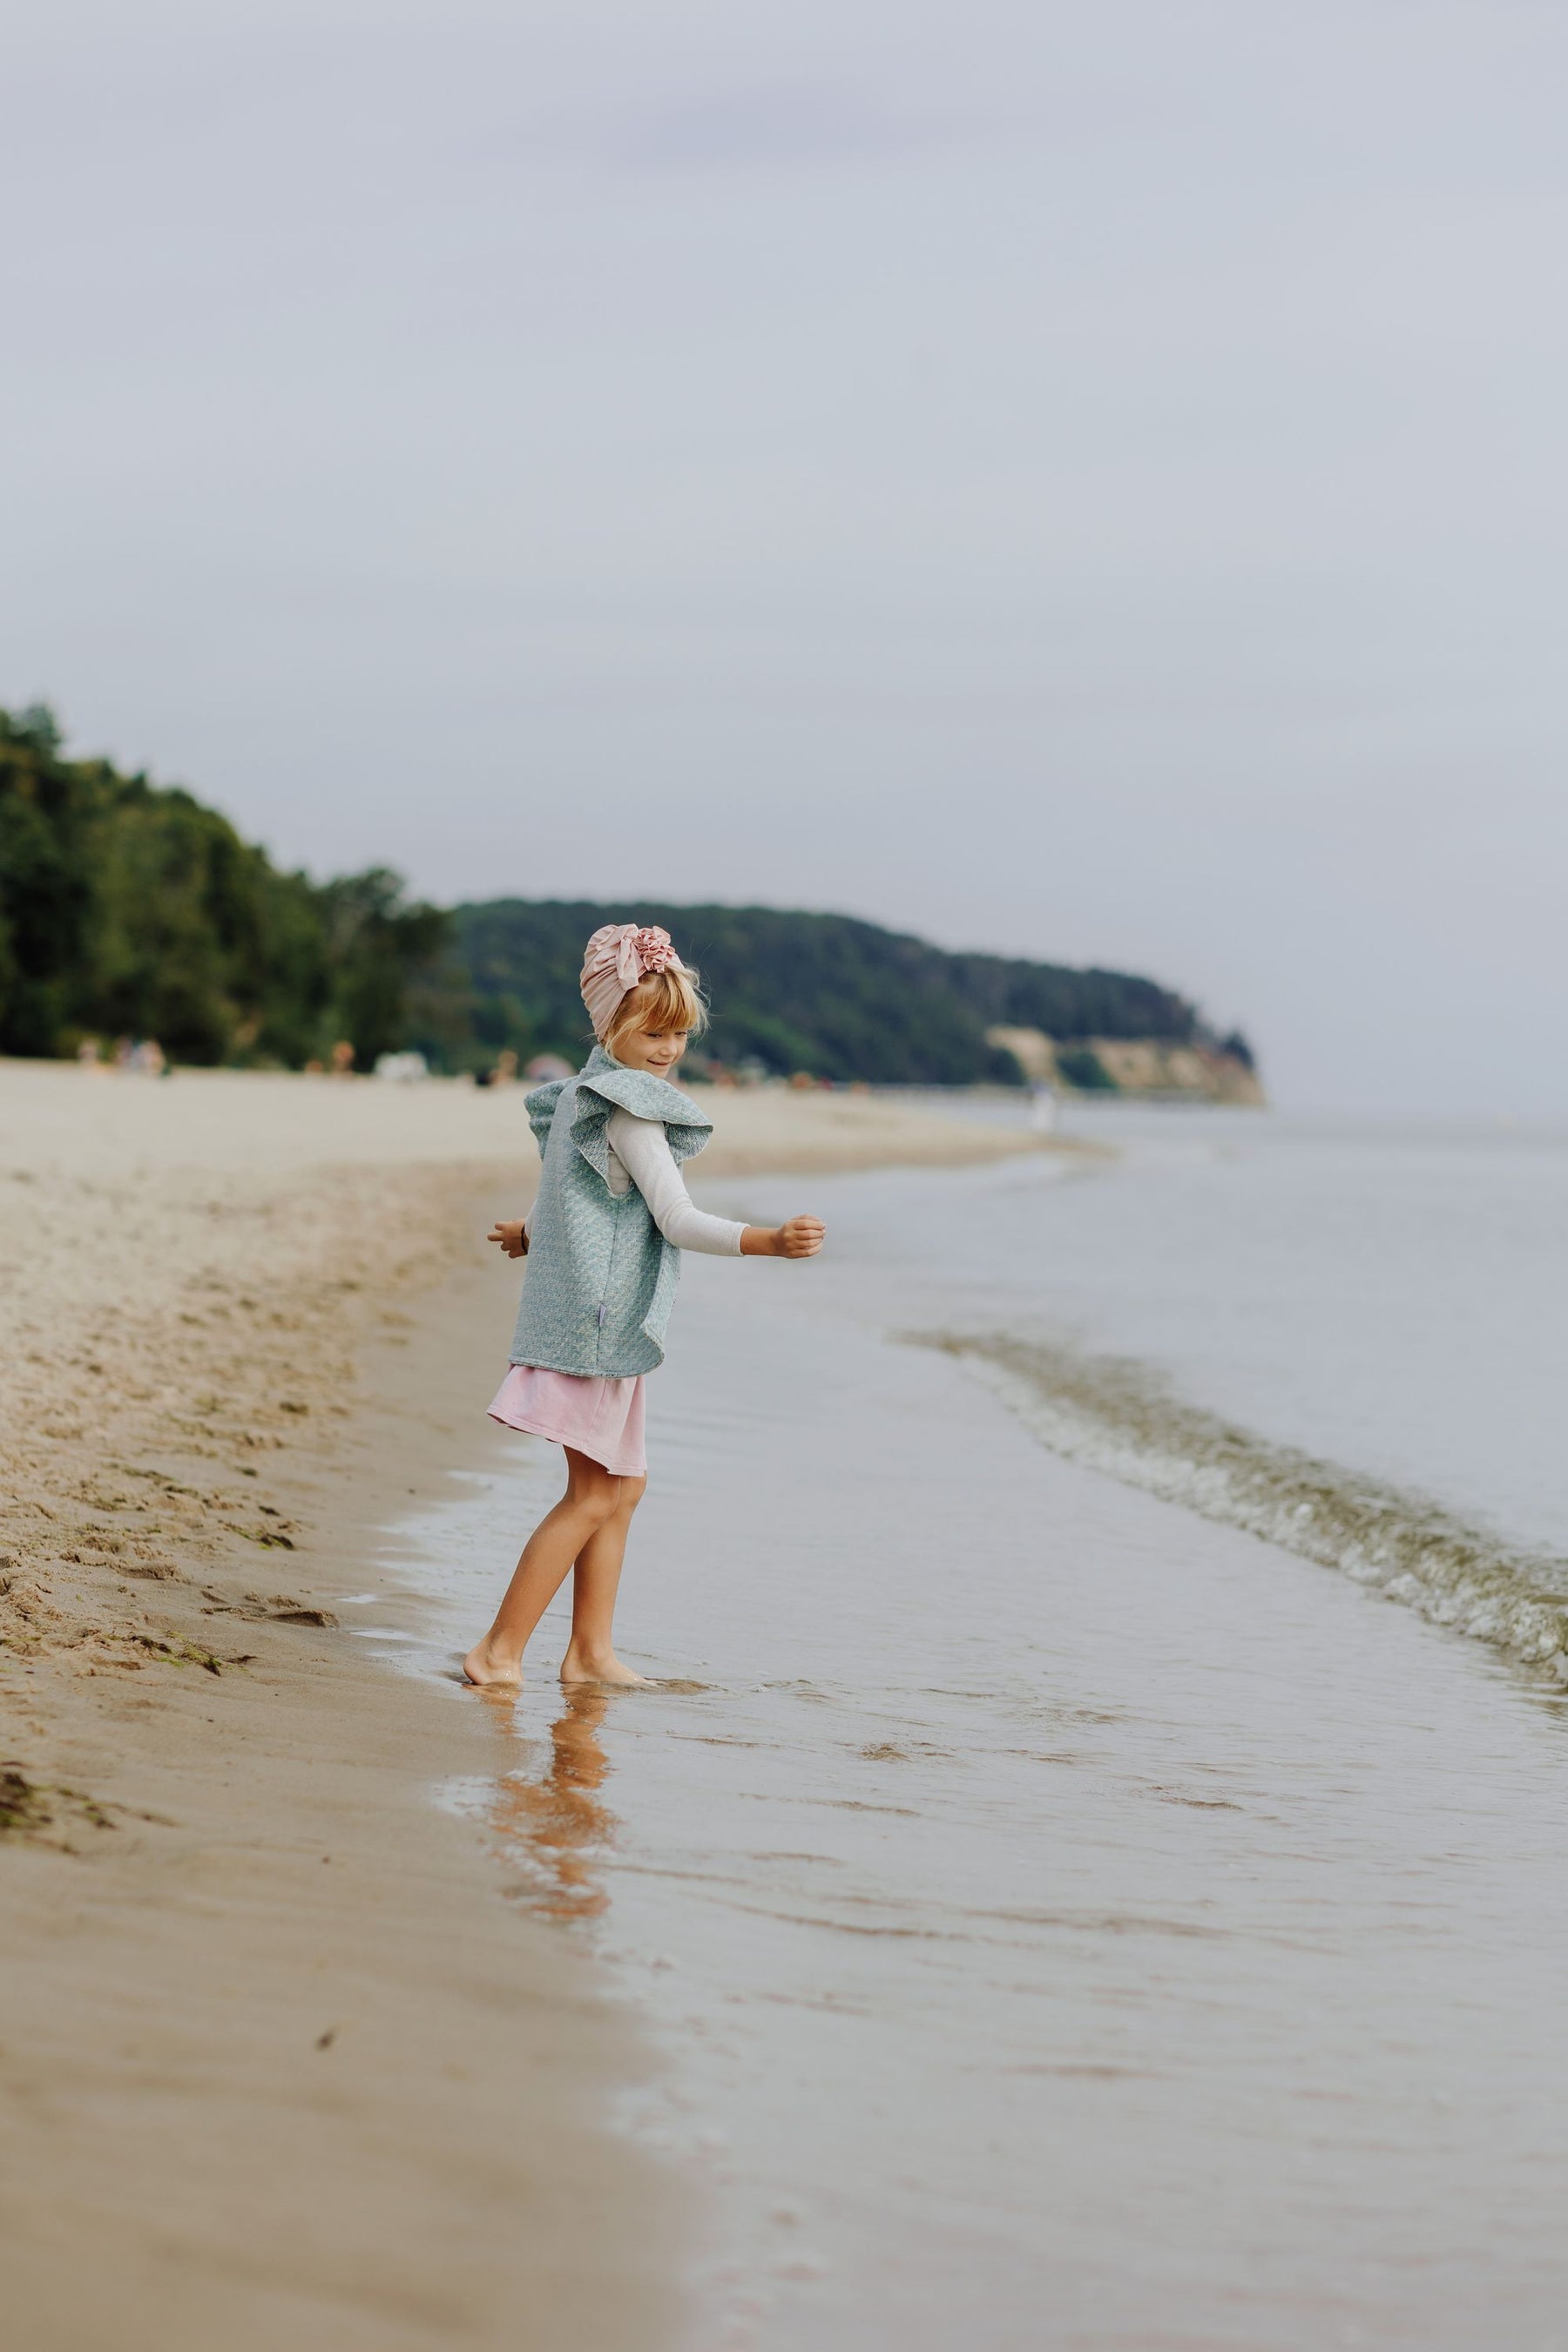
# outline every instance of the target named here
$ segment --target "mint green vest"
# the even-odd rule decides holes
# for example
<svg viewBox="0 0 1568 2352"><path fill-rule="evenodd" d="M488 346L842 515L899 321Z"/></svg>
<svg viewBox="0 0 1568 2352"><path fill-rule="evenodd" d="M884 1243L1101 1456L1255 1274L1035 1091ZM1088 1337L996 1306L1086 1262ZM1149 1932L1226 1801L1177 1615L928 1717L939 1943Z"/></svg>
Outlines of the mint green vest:
<svg viewBox="0 0 1568 2352"><path fill-rule="evenodd" d="M531 1221L521 1300L510 1361L584 1376L625 1377L652 1370L664 1360L664 1335L679 1273L679 1251L665 1240L636 1185L618 1197L609 1190L607 1120L616 1107L664 1124L672 1156L679 1164L704 1148L713 1124L688 1096L664 1079L625 1068L598 1045L577 1077L552 1082L528 1094L526 1107L542 1157L541 1181Z"/></svg>

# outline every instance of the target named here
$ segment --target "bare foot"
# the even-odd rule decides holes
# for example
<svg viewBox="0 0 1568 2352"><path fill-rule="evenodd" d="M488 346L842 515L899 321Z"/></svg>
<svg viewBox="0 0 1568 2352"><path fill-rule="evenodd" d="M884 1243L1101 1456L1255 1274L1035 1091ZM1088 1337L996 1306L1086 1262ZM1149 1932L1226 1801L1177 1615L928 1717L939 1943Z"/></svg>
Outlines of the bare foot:
<svg viewBox="0 0 1568 2352"><path fill-rule="evenodd" d="M521 1660L512 1656L497 1643L493 1635L487 1635L465 1658L462 1668L468 1682L480 1686L521 1686Z"/></svg>
<svg viewBox="0 0 1568 2352"><path fill-rule="evenodd" d="M563 1685L594 1684L614 1687L651 1687L649 1679L623 1665L613 1653L591 1654L572 1643L559 1669Z"/></svg>

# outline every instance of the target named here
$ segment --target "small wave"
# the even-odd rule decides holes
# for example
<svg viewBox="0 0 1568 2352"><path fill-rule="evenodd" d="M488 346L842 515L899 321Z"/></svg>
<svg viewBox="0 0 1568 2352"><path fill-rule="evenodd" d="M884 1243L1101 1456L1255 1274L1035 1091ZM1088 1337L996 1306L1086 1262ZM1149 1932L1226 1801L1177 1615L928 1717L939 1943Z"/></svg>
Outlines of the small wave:
<svg viewBox="0 0 1568 2352"><path fill-rule="evenodd" d="M1434 1621L1568 1679L1568 1559L1511 1547L1499 1534L1459 1517L1425 1496L1275 1443L1181 1400L1144 1365L999 1335L920 1333L910 1339L969 1361L1046 1445L1068 1457L1345 1574Z"/></svg>

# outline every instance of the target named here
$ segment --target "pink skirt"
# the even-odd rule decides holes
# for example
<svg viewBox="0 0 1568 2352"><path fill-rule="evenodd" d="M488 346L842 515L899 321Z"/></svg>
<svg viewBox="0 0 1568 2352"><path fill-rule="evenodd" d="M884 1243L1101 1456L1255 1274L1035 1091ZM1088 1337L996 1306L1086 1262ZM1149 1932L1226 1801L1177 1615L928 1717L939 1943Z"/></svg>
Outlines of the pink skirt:
<svg viewBox="0 0 1568 2352"><path fill-rule="evenodd" d="M626 1377L577 1376L547 1369L515 1365L510 1367L488 1412L501 1424L569 1446L618 1476L646 1477L644 1376Z"/></svg>

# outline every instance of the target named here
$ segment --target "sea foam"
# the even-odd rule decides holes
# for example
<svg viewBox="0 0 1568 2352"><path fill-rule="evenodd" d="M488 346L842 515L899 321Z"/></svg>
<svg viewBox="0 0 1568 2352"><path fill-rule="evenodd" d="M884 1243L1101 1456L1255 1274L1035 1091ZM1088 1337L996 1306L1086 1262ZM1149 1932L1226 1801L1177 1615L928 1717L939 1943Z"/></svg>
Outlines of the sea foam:
<svg viewBox="0 0 1568 2352"><path fill-rule="evenodd" d="M1052 1451L1341 1572L1438 1622L1568 1679L1568 1559L1519 1548L1478 1522L1468 1521L1421 1494L1271 1441L1177 1397L1163 1380L1144 1364L999 1334L915 1333L906 1337L963 1360Z"/></svg>

